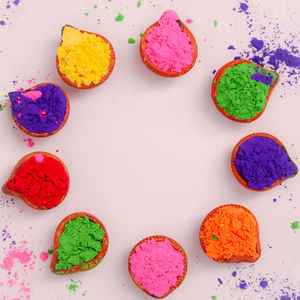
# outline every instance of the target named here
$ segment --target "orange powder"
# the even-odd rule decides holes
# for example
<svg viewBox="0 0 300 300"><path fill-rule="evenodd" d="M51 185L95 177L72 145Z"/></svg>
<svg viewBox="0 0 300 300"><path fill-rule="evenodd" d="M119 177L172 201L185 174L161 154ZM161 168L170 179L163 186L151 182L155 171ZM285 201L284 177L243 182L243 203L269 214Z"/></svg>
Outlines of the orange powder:
<svg viewBox="0 0 300 300"><path fill-rule="evenodd" d="M242 206L230 205L226 205L215 209L204 219L200 232L200 239L203 250L210 258L220 262L241 261L249 261L254 262L260 257L260 249L258 229L258 224L253 214L248 210Z"/></svg>

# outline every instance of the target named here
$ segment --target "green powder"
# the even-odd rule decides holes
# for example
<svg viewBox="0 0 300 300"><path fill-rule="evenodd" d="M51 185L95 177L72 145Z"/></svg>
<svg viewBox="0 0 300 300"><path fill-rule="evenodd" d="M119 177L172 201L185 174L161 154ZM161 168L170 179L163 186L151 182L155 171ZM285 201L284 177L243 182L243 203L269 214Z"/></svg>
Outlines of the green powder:
<svg viewBox="0 0 300 300"><path fill-rule="evenodd" d="M295 221L291 224L291 228L294 230L296 230L300 228L299 225L299 221Z"/></svg>
<svg viewBox="0 0 300 300"><path fill-rule="evenodd" d="M131 38L129 38L128 41L129 44L135 44L135 39Z"/></svg>
<svg viewBox="0 0 300 300"><path fill-rule="evenodd" d="M84 15L87 16L90 14L87 12L85 12Z"/></svg>
<svg viewBox="0 0 300 300"><path fill-rule="evenodd" d="M123 15L119 13L117 17L116 16L115 21L119 22L122 21L123 21L124 17Z"/></svg>
<svg viewBox="0 0 300 300"><path fill-rule="evenodd" d="M214 240L218 240L219 239L215 236L217 235L212 235L212 239Z"/></svg>
<svg viewBox="0 0 300 300"><path fill-rule="evenodd" d="M243 120L247 120L255 116L264 109L267 101L266 97L269 91L270 86L262 82L251 79L251 75L258 74L267 78L271 78L272 84L277 78L276 73L259 69L256 64L250 65L246 63L241 63L226 69L217 85L217 89L218 93L216 98L219 106L221 108L236 119Z"/></svg>
<svg viewBox="0 0 300 300"><path fill-rule="evenodd" d="M218 25L218 24L217 20L214 20L214 27L217 27Z"/></svg>
<svg viewBox="0 0 300 300"><path fill-rule="evenodd" d="M52 255L53 253L53 249L49 249L47 253L49 254L47 255Z"/></svg>
<svg viewBox="0 0 300 300"><path fill-rule="evenodd" d="M211 296L211 299L213 300L217 300L217 297L215 296Z"/></svg>
<svg viewBox="0 0 300 300"><path fill-rule="evenodd" d="M140 33L139 36L142 37L143 35L143 33Z"/></svg>
<svg viewBox="0 0 300 300"><path fill-rule="evenodd" d="M139 0L137 3L137 7L138 9L141 5L141 1Z"/></svg>
<svg viewBox="0 0 300 300"><path fill-rule="evenodd" d="M73 266L93 260L98 253L102 251L102 242L105 232L100 228L99 224L94 223L86 216L84 217L79 217L73 220L70 220L65 226L64 230L61 235L59 239L58 258L58 262L55 267L56 270L65 269L69 269Z"/></svg>

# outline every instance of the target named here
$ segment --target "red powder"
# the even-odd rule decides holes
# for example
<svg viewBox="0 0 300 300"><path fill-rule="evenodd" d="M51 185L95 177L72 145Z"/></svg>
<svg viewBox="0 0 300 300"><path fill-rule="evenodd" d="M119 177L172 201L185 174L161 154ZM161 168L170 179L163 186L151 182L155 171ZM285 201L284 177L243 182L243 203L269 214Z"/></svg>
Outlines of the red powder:
<svg viewBox="0 0 300 300"><path fill-rule="evenodd" d="M38 154L25 161L17 171L14 178L7 184L8 188L25 196L29 202L41 208L43 207L52 208L56 206L61 202L63 197L67 194L69 186L69 177L63 165L55 159Z"/></svg>

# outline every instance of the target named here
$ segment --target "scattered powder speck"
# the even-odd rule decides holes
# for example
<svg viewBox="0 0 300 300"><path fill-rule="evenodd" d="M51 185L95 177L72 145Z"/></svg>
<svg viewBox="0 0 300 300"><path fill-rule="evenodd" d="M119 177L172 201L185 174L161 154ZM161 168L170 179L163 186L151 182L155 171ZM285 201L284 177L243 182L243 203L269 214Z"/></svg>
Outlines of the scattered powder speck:
<svg viewBox="0 0 300 300"><path fill-rule="evenodd" d="M84 15L87 16L90 14L87 12L85 12Z"/></svg>
<svg viewBox="0 0 300 300"><path fill-rule="evenodd" d="M217 300L217 296L211 296L211 299L213 300Z"/></svg>
<svg viewBox="0 0 300 300"><path fill-rule="evenodd" d="M115 17L115 21L119 22L122 21L123 21L124 17L122 14L118 13L118 16Z"/></svg>
<svg viewBox="0 0 300 300"><path fill-rule="evenodd" d="M47 252L48 255L52 255L53 253L53 249L49 249Z"/></svg>
<svg viewBox="0 0 300 300"><path fill-rule="evenodd" d="M42 252L39 257L44 263L48 258L48 253L44 252Z"/></svg>
<svg viewBox="0 0 300 300"><path fill-rule="evenodd" d="M217 27L218 25L218 21L216 20L214 20L214 27Z"/></svg>
<svg viewBox="0 0 300 300"><path fill-rule="evenodd" d="M140 0L137 2L137 7L138 9L141 5L142 4Z"/></svg>
<svg viewBox="0 0 300 300"><path fill-rule="evenodd" d="M294 230L296 230L300 228L299 225L299 221L295 221L291 224L291 228Z"/></svg>
<svg viewBox="0 0 300 300"><path fill-rule="evenodd" d="M70 294L75 294L79 288L82 283L82 282L78 280L76 281L72 279L70 279L71 283L68 285L67 286L68 290Z"/></svg>
<svg viewBox="0 0 300 300"><path fill-rule="evenodd" d="M133 38L129 38L128 41L129 44L135 44L135 39Z"/></svg>
<svg viewBox="0 0 300 300"><path fill-rule="evenodd" d="M23 142L28 144L26 145L29 147L32 147L36 144L31 140L33 139L29 138L27 139L23 139Z"/></svg>
<svg viewBox="0 0 300 300"><path fill-rule="evenodd" d="M188 18L187 20L186 18L186 22L189 24L193 23L194 22L193 19Z"/></svg>
<svg viewBox="0 0 300 300"><path fill-rule="evenodd" d="M229 45L227 49L230 50L235 50L235 47L233 45Z"/></svg>

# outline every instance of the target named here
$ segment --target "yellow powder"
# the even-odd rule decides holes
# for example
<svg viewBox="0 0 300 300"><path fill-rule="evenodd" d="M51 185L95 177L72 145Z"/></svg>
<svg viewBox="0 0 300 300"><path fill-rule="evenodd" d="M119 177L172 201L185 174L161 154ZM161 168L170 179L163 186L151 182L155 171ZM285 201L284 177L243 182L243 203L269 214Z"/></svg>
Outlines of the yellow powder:
<svg viewBox="0 0 300 300"><path fill-rule="evenodd" d="M57 54L59 61L59 66L60 72L66 76L70 81L75 83L79 88L83 84L87 86L91 84L91 83L98 84L102 77L107 74L111 57L111 53L109 44L104 42L101 38L93 34L85 33L87 32L81 33L80 30L65 25L62 36L62 45L57 50Z"/></svg>

